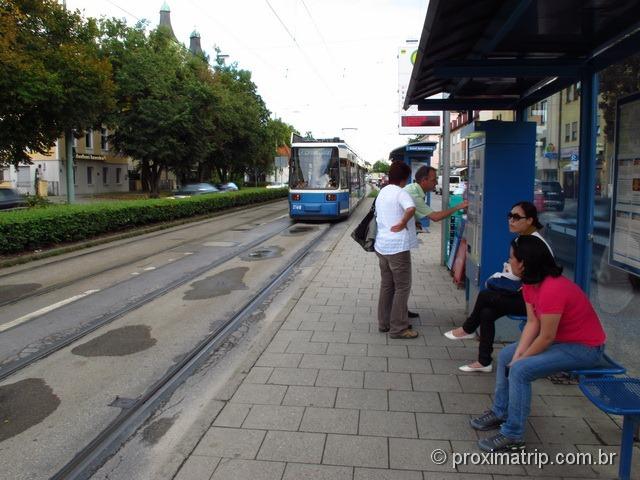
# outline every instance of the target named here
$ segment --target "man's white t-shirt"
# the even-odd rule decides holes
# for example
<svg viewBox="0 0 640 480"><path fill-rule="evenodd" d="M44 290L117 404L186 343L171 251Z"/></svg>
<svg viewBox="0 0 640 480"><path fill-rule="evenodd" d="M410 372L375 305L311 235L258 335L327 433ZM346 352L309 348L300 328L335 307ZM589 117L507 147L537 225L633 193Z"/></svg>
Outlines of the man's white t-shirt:
<svg viewBox="0 0 640 480"><path fill-rule="evenodd" d="M399 187L395 185L386 185L379 193L376 199L376 209L377 233L374 245L375 250L382 255L391 255L410 250L418 246L414 219L410 219L405 229L400 232L391 232L390 228L400 222L406 209L415 207L415 204L410 194Z"/></svg>

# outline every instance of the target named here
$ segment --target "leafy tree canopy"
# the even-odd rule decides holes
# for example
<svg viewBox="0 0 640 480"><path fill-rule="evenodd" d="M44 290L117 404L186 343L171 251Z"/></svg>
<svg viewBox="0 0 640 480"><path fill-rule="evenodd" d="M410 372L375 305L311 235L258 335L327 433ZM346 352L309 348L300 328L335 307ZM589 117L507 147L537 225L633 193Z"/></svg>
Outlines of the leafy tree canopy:
<svg viewBox="0 0 640 480"><path fill-rule="evenodd" d="M101 56L97 39L98 31L95 20L83 18L78 11L68 12L55 0L0 0L0 165L30 163L29 151L46 154L66 129L83 130L100 122L101 115L112 107L114 88L109 61Z"/></svg>
<svg viewBox="0 0 640 480"><path fill-rule="evenodd" d="M377 173L388 173L389 171L390 165L387 163L381 160L375 162L372 168L372 172Z"/></svg>

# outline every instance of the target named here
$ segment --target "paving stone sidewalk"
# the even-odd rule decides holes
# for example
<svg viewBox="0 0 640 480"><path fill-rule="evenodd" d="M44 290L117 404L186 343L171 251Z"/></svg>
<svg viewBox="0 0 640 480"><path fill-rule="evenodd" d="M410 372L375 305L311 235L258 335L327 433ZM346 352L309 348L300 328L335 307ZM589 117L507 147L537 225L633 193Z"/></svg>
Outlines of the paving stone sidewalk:
<svg viewBox="0 0 640 480"><path fill-rule="evenodd" d="M218 415L213 424L177 474L176 479L308 480L401 480L464 479L487 480L534 478L616 478L618 462L611 466L549 465L541 469L534 465L452 465L451 453L479 454L475 442L487 433L476 432L467 425L472 414L480 413L490 406L494 387L494 374L465 374L456 367L477 357L476 341L449 342L442 333L465 319L465 293L454 286L447 270L439 265L440 226L433 223L429 233L421 234L421 247L413 253L413 286L409 307L421 315L412 325L421 335L415 340L395 340L377 331L376 315L379 275L376 255L363 252L349 236L350 227L307 287L275 336ZM528 450L550 454L584 452L618 452L620 439L619 417L607 417L584 398L576 385L557 385L545 379L534 383L532 409L526 436ZM433 452L441 448L450 458L440 466L432 460ZM636 449L632 474L640 475L640 453Z"/></svg>

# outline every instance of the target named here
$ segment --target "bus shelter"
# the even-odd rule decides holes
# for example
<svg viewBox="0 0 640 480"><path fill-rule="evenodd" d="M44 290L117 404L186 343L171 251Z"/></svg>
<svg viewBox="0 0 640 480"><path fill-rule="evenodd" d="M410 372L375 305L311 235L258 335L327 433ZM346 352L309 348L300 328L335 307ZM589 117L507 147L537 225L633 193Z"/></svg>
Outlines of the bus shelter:
<svg viewBox="0 0 640 480"><path fill-rule="evenodd" d="M638 78L640 43L640 1L618 0L480 0L473 2L462 0L430 0L404 107L416 104L420 110L470 112L469 119L474 117L473 111L514 111L516 120L536 123L535 155L536 187L556 183L562 187L563 202L544 213L547 221L544 234L562 254L566 272L589 294L608 330L612 347L631 364L630 372L640 373L640 363L634 354L640 335L640 269L630 260L617 258L613 240L624 237L629 258L640 251L640 231L630 227L627 235L621 236L615 220L623 214L629 213L629 223L640 222L640 189L633 173L640 163L640 152L636 152L639 161L628 167L629 179L620 172L625 168L619 154L625 148L635 148L632 138L621 139L620 132L640 132L640 125L633 125L633 117L624 121L625 109L636 111L640 102L632 93L640 89ZM620 211L622 193L632 198L632 211ZM561 113L549 119L549 108L554 105ZM574 108L575 120L565 120ZM551 133L550 120L557 124ZM445 98L428 98L443 93Z"/></svg>

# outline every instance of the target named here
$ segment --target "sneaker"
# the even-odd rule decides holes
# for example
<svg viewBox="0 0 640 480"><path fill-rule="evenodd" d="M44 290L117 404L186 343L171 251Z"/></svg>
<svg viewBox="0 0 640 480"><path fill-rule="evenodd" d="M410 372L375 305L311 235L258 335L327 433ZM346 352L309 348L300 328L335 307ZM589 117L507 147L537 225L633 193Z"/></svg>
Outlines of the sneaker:
<svg viewBox="0 0 640 480"><path fill-rule="evenodd" d="M486 366L476 367L472 366L472 364L468 364L470 365L464 365L459 367L459 371L460 370L464 372L470 372L491 373L492 371L492 364L490 364Z"/></svg>
<svg viewBox="0 0 640 480"><path fill-rule="evenodd" d="M474 339L476 336L475 332L470 334L466 334L462 336L455 336L453 332L455 330L451 330L444 333L445 337L451 340L457 340Z"/></svg>
<svg viewBox="0 0 640 480"><path fill-rule="evenodd" d="M512 439L507 437L501 433L496 434L496 435L479 440L478 445L480 449L486 452L493 452L516 451L524 449L525 445L524 441Z"/></svg>
<svg viewBox="0 0 640 480"><path fill-rule="evenodd" d="M490 410L484 412L481 416L471 419L470 422L471 427L477 430L484 431L499 428L504 420L500 418L494 413Z"/></svg>
<svg viewBox="0 0 640 480"><path fill-rule="evenodd" d="M408 317L411 318L418 318L420 315L418 313L410 311L408 311Z"/></svg>
<svg viewBox="0 0 640 480"><path fill-rule="evenodd" d="M380 327L378 328L379 332L384 333L389 332L390 328L391 327Z"/></svg>
<svg viewBox="0 0 640 480"><path fill-rule="evenodd" d="M401 332L402 333L390 335L390 338L397 339L413 339L418 337L418 332L417 332L413 330L407 329Z"/></svg>

